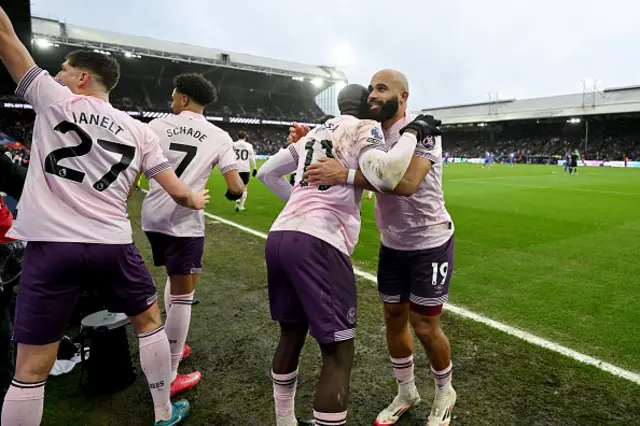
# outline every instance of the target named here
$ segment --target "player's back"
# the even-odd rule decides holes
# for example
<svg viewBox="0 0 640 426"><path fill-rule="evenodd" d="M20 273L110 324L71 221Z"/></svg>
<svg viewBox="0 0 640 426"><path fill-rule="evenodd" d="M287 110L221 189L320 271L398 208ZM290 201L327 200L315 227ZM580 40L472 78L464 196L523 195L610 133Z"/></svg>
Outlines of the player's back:
<svg viewBox="0 0 640 426"><path fill-rule="evenodd" d="M232 146L232 141L228 133L207 121L203 115L186 111L179 114L154 120L148 124L159 137L162 150L181 181L195 191L204 189L214 166L219 163L222 174L236 168ZM204 212L186 208L179 205L155 182L151 182L149 192L143 201L142 212L142 227L144 231L158 232L181 237L196 237L204 235Z"/></svg>
<svg viewBox="0 0 640 426"><path fill-rule="evenodd" d="M364 128L378 129L371 131L378 135L379 143L382 143L382 133L377 123L367 120L360 120L352 116L342 115L329 120L324 124L313 129L308 135L289 147L298 163L295 183L289 201L272 226L271 230L294 230L310 234L331 244L343 252L350 255L357 244L360 227L360 205L363 189L349 185L322 185L318 186L310 185L302 179L307 167L323 158L334 158L344 166L353 169L359 168L358 161L360 155L366 147L359 142Z"/></svg>
<svg viewBox="0 0 640 426"><path fill-rule="evenodd" d="M253 146L249 143L243 140L239 140L233 143L233 147L235 155L236 162L238 167L238 172L243 173L247 173L251 171L251 166L250 162L253 154Z"/></svg>
<svg viewBox="0 0 640 426"><path fill-rule="evenodd" d="M16 92L32 104L37 114L34 126L30 164L24 190L18 208L17 219L11 231L11 237L34 241L79 242L113 244L130 243L132 239L131 227L126 212L128 194L140 170L151 176L170 167L163 156L156 139L144 124L95 97L76 95L41 69L34 67L23 79Z"/></svg>

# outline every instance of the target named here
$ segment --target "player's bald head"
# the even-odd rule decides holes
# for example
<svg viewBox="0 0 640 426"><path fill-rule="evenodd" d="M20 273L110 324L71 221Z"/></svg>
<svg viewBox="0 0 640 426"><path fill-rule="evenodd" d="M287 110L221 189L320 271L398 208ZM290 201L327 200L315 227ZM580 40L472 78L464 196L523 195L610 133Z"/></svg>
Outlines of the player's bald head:
<svg viewBox="0 0 640 426"><path fill-rule="evenodd" d="M372 84L374 81L379 82L384 82L391 88L401 92L409 92L409 87L408 80L405 75L401 72L397 70L389 69L384 69L377 72L372 78Z"/></svg>
<svg viewBox="0 0 640 426"><path fill-rule="evenodd" d="M408 81L405 75L397 70L388 69L384 69L375 73L370 82L368 103L372 118L384 123L389 123L392 118L399 118L404 116L406 111L407 101L409 94L409 86Z"/></svg>

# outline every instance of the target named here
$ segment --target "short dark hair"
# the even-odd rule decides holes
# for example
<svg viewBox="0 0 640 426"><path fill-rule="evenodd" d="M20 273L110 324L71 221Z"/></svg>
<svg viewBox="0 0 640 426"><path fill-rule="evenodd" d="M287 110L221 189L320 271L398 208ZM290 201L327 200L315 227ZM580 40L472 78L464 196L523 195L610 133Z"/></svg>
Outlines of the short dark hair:
<svg viewBox="0 0 640 426"><path fill-rule="evenodd" d="M106 89L108 93L115 88L120 78L120 67L119 63L113 56L85 50L78 50L69 53L66 57L72 67L83 69L93 74Z"/></svg>
<svg viewBox="0 0 640 426"><path fill-rule="evenodd" d="M331 119L335 118L335 116L330 114L328 114L323 116L319 119L320 123L324 124L327 121Z"/></svg>
<svg viewBox="0 0 640 426"><path fill-rule="evenodd" d="M245 131L241 130L237 132L238 139L247 139L247 135Z"/></svg>
<svg viewBox="0 0 640 426"><path fill-rule="evenodd" d="M187 73L176 76L174 79L174 88L180 93L187 96L200 105L204 106L217 100L217 91L214 85L201 74L195 73Z"/></svg>

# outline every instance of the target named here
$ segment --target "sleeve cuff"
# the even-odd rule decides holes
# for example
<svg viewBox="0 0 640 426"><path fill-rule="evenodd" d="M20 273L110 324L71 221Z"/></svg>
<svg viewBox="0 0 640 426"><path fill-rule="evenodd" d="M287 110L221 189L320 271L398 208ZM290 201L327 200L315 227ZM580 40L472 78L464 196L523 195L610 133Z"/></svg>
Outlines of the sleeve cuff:
<svg viewBox="0 0 640 426"><path fill-rule="evenodd" d="M299 160L299 156L296 148L295 145L289 145L289 148L288 148L290 152L293 157L295 163L298 164Z"/></svg>
<svg viewBox="0 0 640 426"><path fill-rule="evenodd" d="M25 74L19 83L16 89L15 94L21 98L25 99L24 98L29 87L33 82L40 74L44 70L38 66L34 66Z"/></svg>
<svg viewBox="0 0 640 426"><path fill-rule="evenodd" d="M374 145L373 143L362 148L359 152L358 156L362 156L366 151L374 149L375 150L379 150L384 152L388 152L388 148L386 145L382 144Z"/></svg>
<svg viewBox="0 0 640 426"><path fill-rule="evenodd" d="M166 170L170 169L171 167L170 163L168 161L163 163L162 163L151 168L144 172L146 179L150 179L157 174Z"/></svg>
<svg viewBox="0 0 640 426"><path fill-rule="evenodd" d="M439 158L429 153L416 152L415 151L414 156L419 157L426 158L433 162L434 164L440 162L441 160L441 158Z"/></svg>
<svg viewBox="0 0 640 426"><path fill-rule="evenodd" d="M225 174L230 171L234 170L238 170L238 168L237 164L234 164L223 167L220 167L220 170L222 174Z"/></svg>

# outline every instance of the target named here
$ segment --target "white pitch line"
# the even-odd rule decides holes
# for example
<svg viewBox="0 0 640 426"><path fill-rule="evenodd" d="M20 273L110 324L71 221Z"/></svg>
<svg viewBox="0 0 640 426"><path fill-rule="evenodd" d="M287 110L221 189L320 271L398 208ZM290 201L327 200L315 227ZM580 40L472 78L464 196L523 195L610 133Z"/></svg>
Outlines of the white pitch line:
<svg viewBox="0 0 640 426"><path fill-rule="evenodd" d="M534 335L526 331L508 325L473 312L465 308L449 303L444 305L445 310L449 311L456 315L481 323L532 344L552 351L561 354L581 363L593 366L599 369L607 372L615 376L620 377L640 385L640 374L633 372L603 361L592 356L586 355L551 341ZM263 239L267 239L267 234L247 227L219 216L205 212L206 217L235 228ZM372 274L354 267L354 274L371 282L377 283L377 277ZM146 193L148 191L141 189Z"/></svg>

